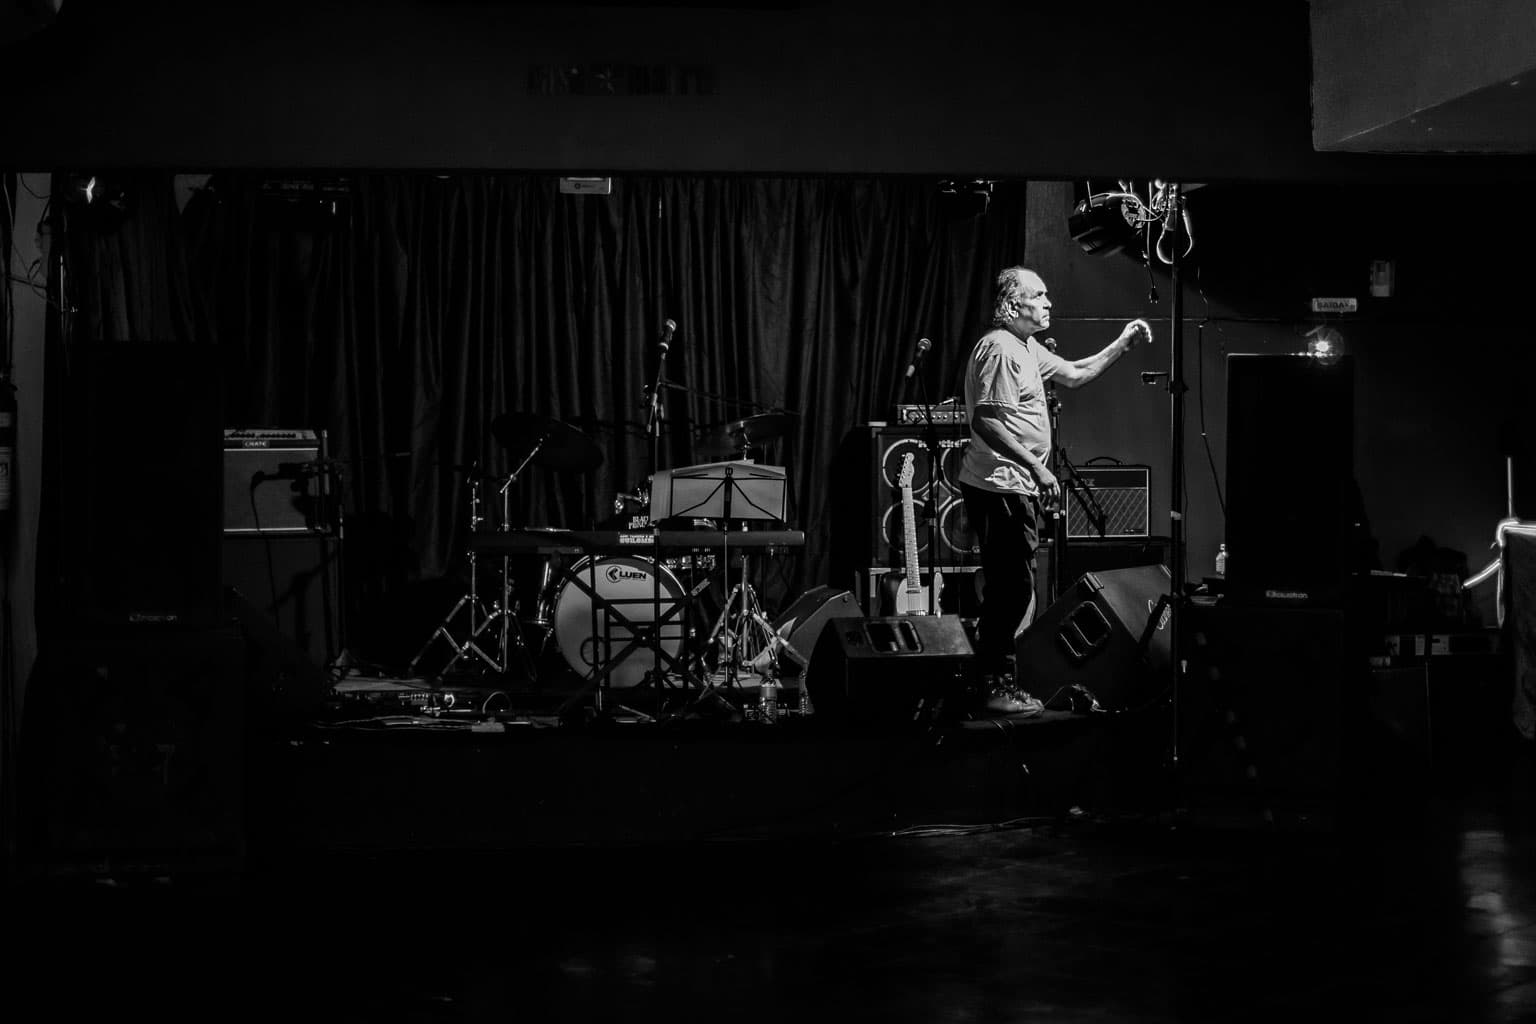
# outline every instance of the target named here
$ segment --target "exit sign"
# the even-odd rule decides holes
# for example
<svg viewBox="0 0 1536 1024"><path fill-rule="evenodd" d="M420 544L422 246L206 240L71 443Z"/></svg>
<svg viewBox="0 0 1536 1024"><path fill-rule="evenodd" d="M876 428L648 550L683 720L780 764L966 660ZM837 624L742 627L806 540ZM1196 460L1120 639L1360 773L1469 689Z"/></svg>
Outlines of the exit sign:
<svg viewBox="0 0 1536 1024"><path fill-rule="evenodd" d="M1311 311L1315 313L1353 313L1358 312L1358 299L1351 297L1313 297L1310 301Z"/></svg>

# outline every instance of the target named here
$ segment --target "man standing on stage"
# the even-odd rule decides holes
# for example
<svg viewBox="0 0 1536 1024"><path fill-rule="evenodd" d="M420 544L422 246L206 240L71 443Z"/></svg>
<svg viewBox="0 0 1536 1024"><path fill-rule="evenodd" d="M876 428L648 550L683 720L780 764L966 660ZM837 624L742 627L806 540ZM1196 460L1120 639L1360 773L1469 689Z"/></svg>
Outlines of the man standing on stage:
<svg viewBox="0 0 1536 1024"><path fill-rule="evenodd" d="M1117 339L1097 354L1078 360L1062 360L1034 336L1050 327L1051 302L1042 278L1024 267L1010 267L999 274L991 328L975 345L966 367L965 404L971 431L959 476L970 522L979 540L985 580L978 626L977 651L979 666L989 687L988 710L1004 714L1037 714L1042 702L1026 693L1012 670L1015 634L1033 619L1035 558L1039 540L1039 517L1061 501L1060 484L1047 465L1053 443L1044 383L1048 379L1074 389L1093 380L1139 341L1152 341L1151 327L1140 318L1127 324Z"/></svg>

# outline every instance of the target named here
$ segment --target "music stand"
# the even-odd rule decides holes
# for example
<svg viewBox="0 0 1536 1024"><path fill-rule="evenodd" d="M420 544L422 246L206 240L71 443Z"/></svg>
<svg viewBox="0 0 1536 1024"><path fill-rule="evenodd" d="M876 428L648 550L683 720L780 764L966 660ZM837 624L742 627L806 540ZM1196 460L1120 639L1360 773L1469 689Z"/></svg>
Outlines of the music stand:
<svg viewBox="0 0 1536 1024"><path fill-rule="evenodd" d="M744 459L682 468L671 472L667 485L665 506L661 510L663 517L689 516L722 520L722 563L728 584L730 567L729 542L732 523L754 521L783 521L787 511L786 470L782 467L758 465ZM724 684L739 687L738 667L751 659L744 648L745 625L756 624L768 638L774 636L774 629L763 613L750 582L747 555L743 552L740 582L734 592L728 592L724 611L711 636L711 642L730 617L734 600L739 594L738 633L733 637ZM660 505L657 488L653 490L653 518ZM710 682L704 696L715 695L716 684Z"/></svg>

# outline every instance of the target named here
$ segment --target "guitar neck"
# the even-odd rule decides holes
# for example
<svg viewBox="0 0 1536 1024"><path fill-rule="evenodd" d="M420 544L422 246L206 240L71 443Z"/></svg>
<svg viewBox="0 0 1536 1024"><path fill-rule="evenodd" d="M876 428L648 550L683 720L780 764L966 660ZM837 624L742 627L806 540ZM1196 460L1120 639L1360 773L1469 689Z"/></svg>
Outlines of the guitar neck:
<svg viewBox="0 0 1536 1024"><path fill-rule="evenodd" d="M915 515L913 493L910 486L904 486L902 490L902 498L904 518L904 543L906 588L908 592L914 593L920 591L920 579L918 566Z"/></svg>

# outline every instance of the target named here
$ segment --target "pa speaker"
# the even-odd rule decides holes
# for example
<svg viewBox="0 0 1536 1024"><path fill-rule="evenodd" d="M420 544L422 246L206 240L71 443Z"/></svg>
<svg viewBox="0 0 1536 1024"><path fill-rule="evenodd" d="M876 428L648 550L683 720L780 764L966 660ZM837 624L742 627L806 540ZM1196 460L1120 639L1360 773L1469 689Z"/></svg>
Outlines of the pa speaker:
<svg viewBox="0 0 1536 1024"><path fill-rule="evenodd" d="M837 722L899 724L916 720L929 720L939 713L946 699L960 695L960 675L965 664L974 653L959 616L900 616L874 618L832 618L822 631L805 672L805 684L818 718Z"/></svg>
<svg viewBox="0 0 1536 1024"><path fill-rule="evenodd" d="M801 673L808 663L823 630L832 618L857 616L861 612L851 592L826 586L818 586L808 591L781 612L772 623L775 633L785 641L785 645L773 645L779 655L779 671L792 676Z"/></svg>
<svg viewBox="0 0 1536 1024"><path fill-rule="evenodd" d="M1060 687L1080 686L1088 690L1105 710L1128 710L1155 698L1171 662L1170 614L1162 598L1171 593L1171 577L1165 566L1156 565L1085 574L1015 639L1016 671L1019 685L1037 695L1050 694Z"/></svg>
<svg viewBox="0 0 1536 1024"><path fill-rule="evenodd" d="M244 844L244 760L246 663L240 634L234 629L124 626L98 628L40 655L32 684L27 689L23 747L30 783L22 797L39 855L61 868L106 860L165 864L170 858L236 858Z"/></svg>
<svg viewBox="0 0 1536 1024"><path fill-rule="evenodd" d="M1330 365L1305 355L1233 355L1227 361L1227 491L1225 587L1228 601L1278 605L1339 605L1348 568L1355 500L1353 473L1353 363L1347 355ZM1285 426L1294 422L1303 413L1308 437L1303 489L1298 487L1295 434Z"/></svg>
<svg viewBox="0 0 1536 1024"><path fill-rule="evenodd" d="M106 628L123 622L210 626L218 620L221 605L220 552L222 510L221 382L216 345L163 342L115 342L82 345L72 356L63 390L61 519L66 528L60 553L65 606Z"/></svg>
<svg viewBox="0 0 1536 1024"><path fill-rule="evenodd" d="M1370 682L1368 659L1350 640L1343 610L1314 608L1220 606L1190 609L1190 668L1180 692L1179 711L1185 779L1192 787L1263 797L1316 797L1337 794L1346 762L1344 738L1362 736Z"/></svg>

